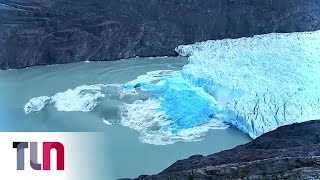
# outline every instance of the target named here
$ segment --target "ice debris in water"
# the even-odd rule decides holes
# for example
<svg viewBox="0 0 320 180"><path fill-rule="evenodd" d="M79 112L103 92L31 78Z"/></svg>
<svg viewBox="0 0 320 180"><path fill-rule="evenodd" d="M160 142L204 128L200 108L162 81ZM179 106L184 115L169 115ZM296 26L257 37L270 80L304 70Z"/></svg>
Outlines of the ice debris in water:
<svg viewBox="0 0 320 180"><path fill-rule="evenodd" d="M33 98L27 103L26 104L24 108L25 113L28 114L33 112L37 112L42 110L49 102L50 104L50 97L46 96L42 96L34 98Z"/></svg>
<svg viewBox="0 0 320 180"><path fill-rule="evenodd" d="M211 129L222 129L228 127L221 118L224 112L223 107L219 106L215 98L210 95L201 88L193 85L186 80L179 71L172 71L170 74L160 75L160 71L155 71L139 77L140 81L134 81L130 82L124 86L126 88L140 90L140 94L147 92L152 92L150 98L146 100L137 100L132 103L127 103L122 106L121 113L121 124L136 130L141 134L140 138L142 142L159 145L170 144L180 141L194 141L201 140L205 132Z"/></svg>
<svg viewBox="0 0 320 180"><path fill-rule="evenodd" d="M90 86L84 85L77 87L74 89L70 89L64 92L60 92L50 97L44 96L33 98L25 105L24 109L26 114L34 112L40 111L48 104L54 104L54 107L59 111L78 111L87 112L91 111L96 107L98 103L98 99L107 96L101 92L104 85L97 84L99 85L92 85Z"/></svg>

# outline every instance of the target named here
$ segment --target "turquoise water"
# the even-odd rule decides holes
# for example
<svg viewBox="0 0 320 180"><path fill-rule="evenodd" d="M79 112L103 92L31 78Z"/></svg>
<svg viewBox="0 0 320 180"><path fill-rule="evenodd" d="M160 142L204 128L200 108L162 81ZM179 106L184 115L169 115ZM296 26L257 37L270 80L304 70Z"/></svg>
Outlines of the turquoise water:
<svg viewBox="0 0 320 180"><path fill-rule="evenodd" d="M187 62L186 58L135 58L135 59L115 61L111 62L87 62L71 64L35 67L17 70L0 71L0 131L34 131L55 132L66 131L71 132L94 131L105 132L105 141L107 142L109 151L105 153L109 158L112 175L113 178L135 177L141 174L151 174L160 172L177 160L188 157L195 154L200 154L205 155L234 147L240 144L246 143L251 140L247 135L233 128L208 130L203 137L196 139L197 141L186 139L171 141L165 145L155 145L153 139L147 139L141 135L142 130L137 130L140 126L134 123L147 123L139 116L135 119L130 119L129 123L121 123L121 115L119 108L124 102L128 104L137 101L136 96L130 96L126 98L119 98L118 89L110 87L104 90L108 94L108 98L99 99L98 103L90 112L73 112L61 111L52 105L48 105L40 111L26 114L23 108L30 99L41 96L49 96L85 85L106 84L123 84L136 79L139 76L152 71L166 70L179 71ZM181 124L189 125L189 129L193 130L193 136L197 131L192 124L188 124L188 119L183 119L179 123L162 127L175 129ZM208 101L202 101L191 109L197 117L201 115L196 107L204 108L211 103ZM170 113L170 109L177 107L173 100L171 106L165 106L167 112ZM132 115L137 115L138 108L136 111L132 111ZM139 97L139 100L145 101L145 97ZM160 136L164 134L158 134L152 138ZM182 105L181 109L188 110ZM76 101L81 99L70 99Z"/></svg>

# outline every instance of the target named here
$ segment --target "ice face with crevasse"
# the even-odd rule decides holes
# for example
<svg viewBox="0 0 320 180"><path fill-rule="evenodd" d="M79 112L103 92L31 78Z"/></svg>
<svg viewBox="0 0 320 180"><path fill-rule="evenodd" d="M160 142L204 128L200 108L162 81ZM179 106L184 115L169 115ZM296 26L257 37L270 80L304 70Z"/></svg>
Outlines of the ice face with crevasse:
<svg viewBox="0 0 320 180"><path fill-rule="evenodd" d="M46 96L31 99L25 106L25 113L30 113L39 111L49 104L53 104L60 111L80 111L87 112L93 110L99 103L100 99L111 97L104 88L112 86L118 88L118 95L120 99L133 99L133 101L124 101L119 108L120 124L138 131L142 142L160 145L170 144L180 141L192 141L201 140L206 132L211 129L223 129L231 125L255 138L280 126L320 118L320 31L311 32L280 34L270 34L255 36L250 38L230 39L203 42L190 45L182 45L175 49L182 56L188 56L189 62L181 71L160 70L150 72L122 85L105 85L101 84L88 86L80 86L75 89L56 94L50 97ZM104 120L108 125L113 124Z"/></svg>
<svg viewBox="0 0 320 180"><path fill-rule="evenodd" d="M249 135L253 138L257 137L280 126L290 124L296 122L301 122L320 118L320 31L312 32L284 34L272 34L256 36L252 38L229 39L216 41L210 41L184 46L177 47L176 50L180 55L189 56L190 63L184 67L182 73L196 86L201 87L222 103L225 109L225 122L231 124ZM224 91L219 93L216 91Z"/></svg>
<svg viewBox="0 0 320 180"><path fill-rule="evenodd" d="M320 31L312 32L281 34L271 34L255 36L251 38L229 39L203 42L190 45L182 45L175 49L180 55L189 57L189 64L184 66L183 70L176 75L161 78L160 82L152 83L140 82L132 86L145 91L154 91L151 99L160 103L157 111L162 112L164 117L172 121L167 125L161 127L165 130L175 133L214 121L233 126L255 138L280 126L320 118Z"/></svg>

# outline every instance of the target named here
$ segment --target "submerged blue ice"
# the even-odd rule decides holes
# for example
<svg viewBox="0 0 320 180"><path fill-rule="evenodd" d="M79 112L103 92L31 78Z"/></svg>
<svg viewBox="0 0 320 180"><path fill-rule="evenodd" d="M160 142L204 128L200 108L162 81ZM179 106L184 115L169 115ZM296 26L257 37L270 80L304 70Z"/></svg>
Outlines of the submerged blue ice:
<svg viewBox="0 0 320 180"><path fill-rule="evenodd" d="M194 128L194 127L208 123L211 120L219 115L224 112L217 104L214 98L201 89L194 86L184 79L181 74L177 74L170 77L165 78L161 80L155 85L145 85L140 87L146 90L158 91L154 94L150 98L160 101L161 106L157 111L162 111L166 113L168 119L173 120L170 124L163 127L164 130L169 130L174 133L178 132L182 129Z"/></svg>
<svg viewBox="0 0 320 180"><path fill-rule="evenodd" d="M146 79L138 79L125 85L125 89L152 93L150 99L160 104L156 106L158 112L163 113L159 117L168 119L170 121L161 126L161 130L176 133L186 129L190 129L216 121L231 125L255 138L280 126L297 122L301 122L320 118L320 31L314 32L260 35L250 38L230 39L214 41L210 41L177 47L176 50L180 55L189 57L189 64L185 66L181 72L173 73L166 73L162 76L150 76Z"/></svg>

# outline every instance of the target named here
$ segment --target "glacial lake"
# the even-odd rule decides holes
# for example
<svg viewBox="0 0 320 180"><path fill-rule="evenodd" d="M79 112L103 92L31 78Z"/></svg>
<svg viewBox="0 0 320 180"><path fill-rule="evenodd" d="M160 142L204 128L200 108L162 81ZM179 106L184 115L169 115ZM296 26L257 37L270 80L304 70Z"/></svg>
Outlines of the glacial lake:
<svg viewBox="0 0 320 180"><path fill-rule="evenodd" d="M164 70L179 71L187 63L187 59L179 57L176 58L170 57L164 58L138 58L107 62L85 62L70 64L32 67L18 70L8 70L0 72L0 131L6 132L10 131L45 132L104 132L109 151L105 155L109 157L110 165L108 171L113 173L110 176L115 179L128 177L132 178L142 174L153 174L158 173L179 159L184 159L196 154L206 155L232 148L238 145L251 141L250 137L234 128L216 129L207 131L201 140L188 142L180 141L174 143L163 145L157 145L150 143L145 143L141 141L139 132L131 128L121 125L118 110L118 106L122 103L120 99L112 99L114 90L108 92L110 97L104 100L99 101L97 105L91 111L87 112L60 111L52 106L46 106L40 111L27 114L24 109L26 104L30 99L41 96L49 96L85 85L104 84L122 84L133 80L140 76L152 71ZM74 101L78 101L75 97Z"/></svg>

